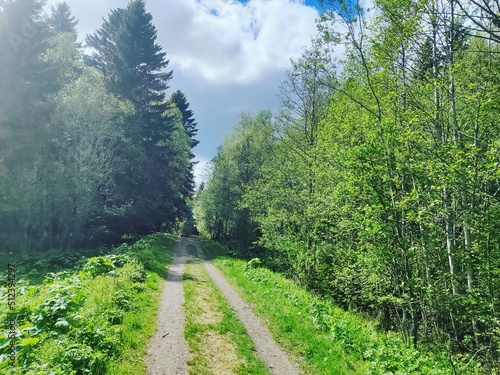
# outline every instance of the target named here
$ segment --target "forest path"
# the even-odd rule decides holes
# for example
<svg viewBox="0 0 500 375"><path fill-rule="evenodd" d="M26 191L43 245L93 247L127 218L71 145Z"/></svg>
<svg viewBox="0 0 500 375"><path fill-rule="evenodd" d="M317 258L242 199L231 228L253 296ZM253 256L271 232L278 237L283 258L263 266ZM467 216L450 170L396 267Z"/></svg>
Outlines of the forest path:
<svg viewBox="0 0 500 375"><path fill-rule="evenodd" d="M157 330L149 343L147 353L145 360L147 367L147 375L183 375L188 374L188 368L187 361L189 357L189 352L187 344L184 338L184 323L185 321L183 307L184 296L182 284L184 265L189 257L187 252L185 242L181 239L177 239L175 246L174 258L171 263L162 293L159 313Z"/></svg>
<svg viewBox="0 0 500 375"><path fill-rule="evenodd" d="M188 347L184 338L184 326L185 320L183 306L184 296L182 284L184 265L190 257L187 250L188 245L195 246L199 260L202 260L208 273L234 310L236 314L243 324L248 334L255 344L255 349L272 375L301 375L296 367L274 340L270 333L253 313L248 305L243 301L211 262L206 259L200 246L196 240L188 238L180 238L176 242L174 255L163 290L158 318L158 327L156 332L149 343L146 361L148 375L188 375L189 367L186 363L190 356Z"/></svg>
<svg viewBox="0 0 500 375"><path fill-rule="evenodd" d="M290 361L288 357L278 345L268 330L253 313L248 304L244 302L233 288L211 262L206 259L200 246L196 240L192 239L185 239L183 243L196 247L198 257L204 264L209 275L232 307L238 317L243 324L248 334L254 343L256 352L265 364L272 375L299 375L300 373L296 366Z"/></svg>
<svg viewBox="0 0 500 375"><path fill-rule="evenodd" d="M184 265L189 258L187 249L189 245L194 246L199 259L202 260L209 275L232 307L244 326L248 334L254 343L256 352L265 364L272 375L300 375L298 369L288 358L278 345L268 330L253 313L248 305L238 295L212 263L206 259L200 246L196 240L187 238L182 238L177 240L174 257L169 269L168 276L162 293L157 330L150 342L148 348L148 353L145 360L147 365L147 375L184 375L188 373L189 367L186 362L190 358L188 347L184 338L184 329L185 317L183 307L184 297L182 283Z"/></svg>

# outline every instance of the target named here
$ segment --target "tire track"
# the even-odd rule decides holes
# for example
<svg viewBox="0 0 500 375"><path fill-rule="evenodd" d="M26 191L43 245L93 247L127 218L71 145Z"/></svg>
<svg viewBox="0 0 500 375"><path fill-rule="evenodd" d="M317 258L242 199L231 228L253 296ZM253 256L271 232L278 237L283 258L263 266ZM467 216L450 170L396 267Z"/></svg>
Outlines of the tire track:
<svg viewBox="0 0 500 375"><path fill-rule="evenodd" d="M278 345L268 330L253 313L248 305L243 301L218 270L214 267L212 263L205 258L202 249L196 241L188 238L184 243L190 244L196 247L198 256L203 262L210 276L221 291L245 327L246 331L253 341L257 352L260 357L265 363L271 374L276 375L301 375L296 365L291 362L288 357Z"/></svg>
<svg viewBox="0 0 500 375"><path fill-rule="evenodd" d="M158 317L158 327L156 332L149 343L145 361L147 365L147 375L186 375L188 372L188 366L186 362L189 358L189 350L184 338L184 324L185 320L184 316L183 305L184 297L182 283L184 265L189 257L187 253L185 243L181 238L176 241L174 257L170 266L161 297L161 304Z"/></svg>

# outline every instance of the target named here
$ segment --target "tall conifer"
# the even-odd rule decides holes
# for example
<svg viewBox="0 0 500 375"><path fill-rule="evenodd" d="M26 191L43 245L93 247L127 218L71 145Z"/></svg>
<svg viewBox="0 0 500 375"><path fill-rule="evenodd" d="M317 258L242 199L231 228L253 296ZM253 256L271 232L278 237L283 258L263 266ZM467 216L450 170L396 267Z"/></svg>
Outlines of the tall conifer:
<svg viewBox="0 0 500 375"><path fill-rule="evenodd" d="M87 61L101 70L108 79L108 88L123 99L128 99L132 101L140 118L143 139L153 144L158 142L168 135L170 128L164 116L168 106L165 102L165 91L172 76L172 71L165 72L169 62L166 58L166 54L156 42L157 32L152 22L152 15L145 10L145 0L132 0L124 10L120 8L112 10L100 29L92 35L88 35L86 40L88 46L93 48L95 52L89 57Z"/></svg>
<svg viewBox="0 0 500 375"><path fill-rule="evenodd" d="M156 42L157 32L152 22L152 15L146 11L144 0L133 0L124 8L113 9L100 29L86 38L87 45L94 50L93 54L87 57L87 62L101 70L106 77L108 89L120 97L132 101L136 113L130 120L126 133L136 150L140 152L140 156L136 153L129 155L129 162L124 165L124 170L117 174L117 184L122 186L119 201L123 207L127 207L131 214L124 218L127 222L122 225L139 233L144 233L156 230L176 218L172 216L172 202L177 200L177 195L182 194L172 190L170 180L180 176L175 176L171 165L177 156L177 151L172 149L173 119L166 115L169 106L165 99L165 91L172 76L172 71L165 71L169 62L166 58L166 54Z"/></svg>
<svg viewBox="0 0 500 375"><path fill-rule="evenodd" d="M73 33L76 42L77 32L76 25L77 27L78 22L73 15L72 17L70 6L66 2L62 2L51 8L52 14L48 21L48 25L54 32L59 33Z"/></svg>
<svg viewBox="0 0 500 375"><path fill-rule="evenodd" d="M193 111L189 109L189 104L184 93L177 89L170 97L170 102L176 106L181 113L183 126L190 140L191 151L189 156L190 156L191 161L189 165L189 169L186 176L186 180L184 186L184 190L183 194L186 198L192 195L194 191L195 184L194 171L194 166L198 163L193 160L195 156L192 152L192 149L200 143L195 137L198 131Z"/></svg>

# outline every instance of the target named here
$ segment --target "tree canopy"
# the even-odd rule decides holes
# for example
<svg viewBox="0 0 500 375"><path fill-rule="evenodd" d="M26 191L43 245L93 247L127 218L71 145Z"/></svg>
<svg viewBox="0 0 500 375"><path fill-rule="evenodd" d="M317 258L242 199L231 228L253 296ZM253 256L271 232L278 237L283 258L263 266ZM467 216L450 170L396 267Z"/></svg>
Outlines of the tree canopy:
<svg viewBox="0 0 500 375"><path fill-rule="evenodd" d="M453 371L467 373L496 372L500 363L498 325L500 278L499 194L500 189L498 45L495 24L499 5L494 1L375 1L371 10L363 9L358 2L324 1L324 12L318 26L318 36L299 59L295 59L279 90L283 109L262 127L260 116L243 118L212 161L209 177L198 194L195 213L201 231L231 246L245 256L256 256L321 295L330 297L343 307L374 316L383 328L401 332L408 345L458 355L463 360L451 359ZM252 131L246 132L242 123L253 123ZM331 52L341 50L346 51L341 57Z"/></svg>
<svg viewBox="0 0 500 375"><path fill-rule="evenodd" d="M0 240L3 249L22 252L25 256L31 252L58 249L68 250L101 244L114 244L127 238L156 231L175 229L191 215L187 203L195 186L186 182L192 180L192 148L196 144L191 138L197 133L193 112L189 111L189 131L182 113L186 108L178 108L167 99L168 84L174 72L167 70L166 54L156 41L156 29L143 1L133 0L126 7L112 10L100 29L87 37L88 56L84 56L77 38L77 23L67 3L56 4L48 17L43 14L44 1L28 0L9 0L0 2L0 45L2 49L0 77L2 89L0 101Z"/></svg>

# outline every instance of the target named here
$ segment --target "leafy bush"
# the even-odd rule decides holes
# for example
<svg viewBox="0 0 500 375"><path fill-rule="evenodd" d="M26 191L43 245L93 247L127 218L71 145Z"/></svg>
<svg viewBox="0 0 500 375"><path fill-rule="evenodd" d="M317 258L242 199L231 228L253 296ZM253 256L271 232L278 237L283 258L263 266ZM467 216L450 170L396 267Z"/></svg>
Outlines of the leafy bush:
<svg viewBox="0 0 500 375"><path fill-rule="evenodd" d="M93 277L109 272L115 268L113 264L112 260L107 257L103 256L98 256L100 257L95 257L88 260L88 261L83 268L83 272L89 273Z"/></svg>
<svg viewBox="0 0 500 375"><path fill-rule="evenodd" d="M131 246L122 246L111 254L82 259L73 263L74 268L42 274L37 270L38 285L31 285L23 280L19 272L17 281L16 336L16 367L11 367L7 356L10 349L10 341L7 334L9 327L9 313L7 309L7 296L3 288L0 289L0 373L10 375L81 375L85 374L102 375L107 373L112 362L118 360L125 353L131 334L137 337L137 323L126 316L141 314L144 305L139 306L137 301L144 300L144 291L150 295L152 285L146 285L149 278L146 263L165 269L165 264L168 260L166 245L170 246L172 242L163 235L154 235L146 238ZM36 263L40 270L51 264L52 260L37 259Z"/></svg>

